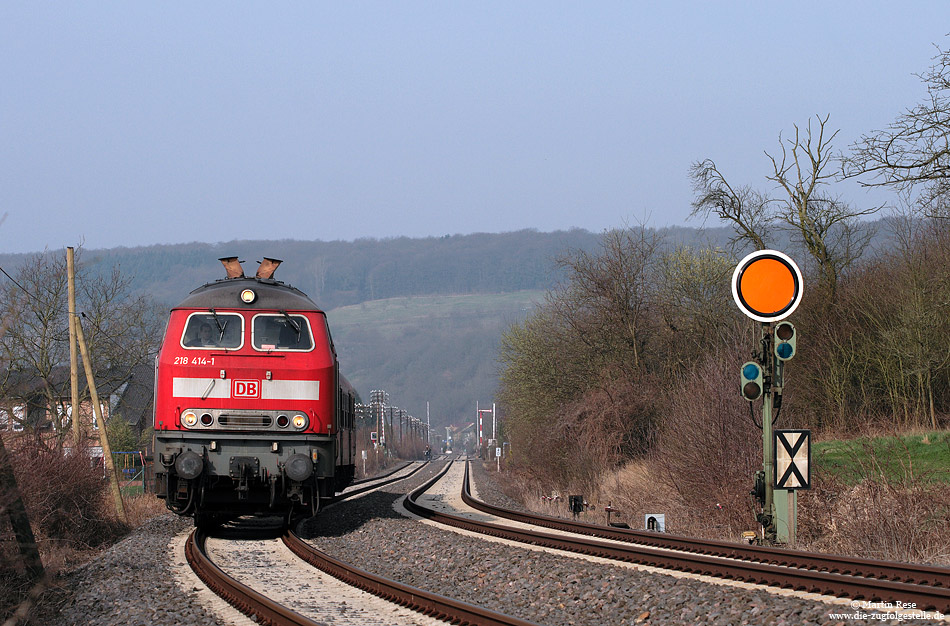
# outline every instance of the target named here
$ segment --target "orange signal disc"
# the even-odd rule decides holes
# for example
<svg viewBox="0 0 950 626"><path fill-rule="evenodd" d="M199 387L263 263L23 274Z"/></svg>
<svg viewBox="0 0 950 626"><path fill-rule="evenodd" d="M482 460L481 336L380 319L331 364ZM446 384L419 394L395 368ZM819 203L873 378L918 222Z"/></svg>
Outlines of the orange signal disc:
<svg viewBox="0 0 950 626"><path fill-rule="evenodd" d="M738 306L747 316L760 321L776 321L788 316L797 306L802 296L802 280L800 270L790 258L777 251L766 250L750 254L737 266L733 280L733 293Z"/></svg>
<svg viewBox="0 0 950 626"><path fill-rule="evenodd" d="M773 314L779 312L793 301L796 290L795 280L790 268L778 260L770 258L760 258L747 266L740 277L739 286L739 292L749 307L763 314Z"/></svg>

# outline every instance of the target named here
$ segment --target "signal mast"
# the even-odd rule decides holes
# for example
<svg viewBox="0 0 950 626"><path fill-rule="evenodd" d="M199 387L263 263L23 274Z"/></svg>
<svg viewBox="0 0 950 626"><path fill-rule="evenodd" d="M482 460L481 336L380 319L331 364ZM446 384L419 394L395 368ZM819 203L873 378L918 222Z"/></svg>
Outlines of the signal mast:
<svg viewBox="0 0 950 626"><path fill-rule="evenodd" d="M755 473L752 495L761 508L756 518L762 527L763 539L769 543L793 543L795 539L797 520L797 489L809 488L807 460L802 473L800 460L786 453L791 450L797 453L802 448L801 444L793 447L786 444L791 433L801 433L794 440L810 441L810 433L806 431L772 431L782 404L785 364L795 356L797 349L797 332L793 324L784 320L792 314L801 301L803 292L802 274L795 262L785 254L772 250L760 250L747 255L736 267L732 282L733 297L741 312L755 321L761 322L758 346L751 359L740 367L740 393L748 403L755 422L753 403L762 397L761 426L763 441L763 469ZM776 436L784 453L779 457L784 471L780 478L776 469Z"/></svg>

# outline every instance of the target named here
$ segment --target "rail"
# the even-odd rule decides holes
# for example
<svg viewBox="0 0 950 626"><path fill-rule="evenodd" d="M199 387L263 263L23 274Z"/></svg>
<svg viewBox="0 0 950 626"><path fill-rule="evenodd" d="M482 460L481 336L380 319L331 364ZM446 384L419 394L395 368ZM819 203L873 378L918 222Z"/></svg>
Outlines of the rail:
<svg viewBox="0 0 950 626"><path fill-rule="evenodd" d="M462 495L463 501L472 508L500 517L553 529L648 546L758 562L812 570L889 580L950 589L950 569L944 567L857 558L760 546L745 545L713 540L701 540L661 533L602 526L539 514L525 513L503 509L475 499L471 494L467 470Z"/></svg>
<svg viewBox="0 0 950 626"><path fill-rule="evenodd" d="M348 584L431 617L455 624L473 626L538 626L537 624L416 588L370 573L333 558L300 539L288 529L281 538L285 545L301 559ZM211 562L204 549L205 534L196 529L190 536L185 549L189 563L199 577L216 593L233 606L259 623L271 626L312 626L319 624L275 602L230 577ZM378 484L350 491L334 499L336 503L382 485ZM451 466L450 461L435 477L426 483L426 489L439 480ZM405 475L388 483L406 479ZM421 469L424 464L410 475Z"/></svg>
<svg viewBox="0 0 950 626"><path fill-rule="evenodd" d="M887 578L868 577L829 571L801 568L778 563L744 560L739 556L710 555L702 553L714 548L704 541L679 539L696 543L691 551L680 549L602 540L598 538L576 537L524 530L435 511L419 504L415 501L428 487L423 485L406 498L406 507L415 514L451 526L510 540L621 561L784 588L869 601L900 601L914 604L917 608L950 612L950 589L944 586L903 582L895 579L902 574L893 573ZM519 520L536 525L539 521L550 524L551 517L517 513ZM467 464L462 492L469 491ZM599 528L612 536L615 529ZM474 501L469 492L468 499ZM504 510L495 508L496 513Z"/></svg>
<svg viewBox="0 0 950 626"><path fill-rule="evenodd" d="M205 548L206 533L196 528L191 534L185 545L185 552L188 563L203 582L214 592L240 611L258 623L270 626L319 626L319 624L279 604L230 577L219 568L208 558Z"/></svg>

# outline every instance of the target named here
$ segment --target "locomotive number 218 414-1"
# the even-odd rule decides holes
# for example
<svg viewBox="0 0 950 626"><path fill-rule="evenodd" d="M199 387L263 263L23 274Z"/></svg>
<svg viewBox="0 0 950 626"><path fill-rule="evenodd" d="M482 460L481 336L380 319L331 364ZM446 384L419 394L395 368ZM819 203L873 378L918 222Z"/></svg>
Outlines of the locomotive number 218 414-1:
<svg viewBox="0 0 950 626"><path fill-rule="evenodd" d="M214 365L214 357L200 357L178 356L174 358L174 364L179 365Z"/></svg>

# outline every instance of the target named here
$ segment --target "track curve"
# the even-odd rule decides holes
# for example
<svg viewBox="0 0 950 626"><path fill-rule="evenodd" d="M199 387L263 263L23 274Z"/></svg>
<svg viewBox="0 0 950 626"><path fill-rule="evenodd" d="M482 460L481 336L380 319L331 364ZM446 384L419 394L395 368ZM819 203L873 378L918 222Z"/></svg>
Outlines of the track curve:
<svg viewBox="0 0 950 626"><path fill-rule="evenodd" d="M575 537L518 529L432 510L419 504L416 500L432 485L423 485L406 498L406 508L415 514L443 524L514 541L638 564L771 586L867 601L899 601L915 604L917 608L950 612L950 589L946 585L950 571L940 568L834 557L774 549L747 547L720 542L708 542L679 537L658 537L653 534L570 522L556 518L509 511L477 501L471 496L467 464L463 487L463 500L482 511L535 525L551 527L560 526L560 530L576 533L581 532L589 537ZM914 580L928 580L934 583L905 582L914 567L924 572ZM801 566L809 557L817 560L821 566L806 568ZM644 545L648 539L654 541L653 545Z"/></svg>

